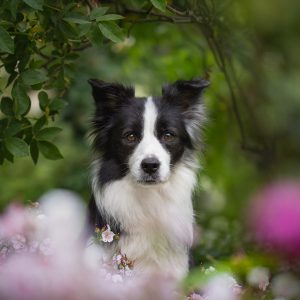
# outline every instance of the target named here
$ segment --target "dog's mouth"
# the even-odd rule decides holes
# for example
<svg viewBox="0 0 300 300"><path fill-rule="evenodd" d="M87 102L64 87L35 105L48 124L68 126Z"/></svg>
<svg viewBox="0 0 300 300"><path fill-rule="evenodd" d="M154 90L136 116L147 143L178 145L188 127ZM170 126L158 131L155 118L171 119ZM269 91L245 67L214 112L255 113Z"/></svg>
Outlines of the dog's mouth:
<svg viewBox="0 0 300 300"><path fill-rule="evenodd" d="M162 180L160 177L146 176L148 177L141 178L138 180L137 181L138 184L145 186L150 186L162 184L166 182L166 180Z"/></svg>
<svg viewBox="0 0 300 300"><path fill-rule="evenodd" d="M149 179L147 180L138 180L138 183L144 185L155 185L163 182L159 180Z"/></svg>

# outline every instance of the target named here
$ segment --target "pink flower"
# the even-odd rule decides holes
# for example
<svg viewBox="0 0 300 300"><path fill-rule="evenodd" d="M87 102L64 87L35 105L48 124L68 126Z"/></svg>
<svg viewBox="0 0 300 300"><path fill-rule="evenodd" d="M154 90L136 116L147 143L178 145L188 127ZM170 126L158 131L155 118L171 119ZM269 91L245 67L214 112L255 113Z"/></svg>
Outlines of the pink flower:
<svg viewBox="0 0 300 300"><path fill-rule="evenodd" d="M48 256L52 254L53 252L53 250L51 246L51 242L50 238L46 238L40 243L39 248L39 249L43 255Z"/></svg>
<svg viewBox="0 0 300 300"><path fill-rule="evenodd" d="M25 214L26 209L20 205L16 203L11 203L8 207L3 215L1 216L0 221L0 236L9 237L13 236L14 235L22 233L27 229L28 225L28 220L26 212Z"/></svg>
<svg viewBox="0 0 300 300"><path fill-rule="evenodd" d="M111 230L109 225L105 226L108 228L106 230L102 232L102 241L105 242L111 243L113 240L115 235Z"/></svg>
<svg viewBox="0 0 300 300"><path fill-rule="evenodd" d="M296 182L286 181L284 182L278 182L271 185L260 191L256 197L254 197L250 215L250 225L256 241L267 249L282 254L290 259L299 259L300 257L300 184Z"/></svg>
<svg viewBox="0 0 300 300"><path fill-rule="evenodd" d="M201 295L194 293L193 293L186 299L189 300L204 300L204 299Z"/></svg>
<svg viewBox="0 0 300 300"><path fill-rule="evenodd" d="M14 236L13 236L11 240L12 246L14 250L19 251L25 250L27 248L26 243L26 238L22 235L18 234Z"/></svg>
<svg viewBox="0 0 300 300"><path fill-rule="evenodd" d="M6 225L1 229L1 233L10 233L7 235L0 236L0 299L36 300L45 299L65 299L80 300L105 299L118 300L122 299L141 300L178 300L175 282L155 274L153 277L133 276L129 278L125 277L131 273L132 262L127 258L125 254L117 253L114 262L119 264L120 268L114 269L112 264L106 267L99 258L102 254L100 247L94 249L101 252L91 255L90 261L86 260L84 246L78 240L78 232L82 232L78 220L84 219L83 209L79 209L63 196L56 196L51 205L42 204L43 211L47 218L46 222L40 222L40 215L22 208L8 212L8 215L0 216L0 223ZM115 235L108 226L99 232L104 242L113 242ZM14 220L15 212L19 216L19 220ZM94 262L93 268L89 267L91 262Z"/></svg>
<svg viewBox="0 0 300 300"><path fill-rule="evenodd" d="M211 300L236 300L240 299L240 296L243 292L242 288L236 281L233 277L226 273L219 273L219 274L211 278L207 283L204 289L204 299Z"/></svg>
<svg viewBox="0 0 300 300"><path fill-rule="evenodd" d="M115 254L113 258L113 262L117 264L117 265L121 264L122 260L122 255L120 254Z"/></svg>
<svg viewBox="0 0 300 300"><path fill-rule="evenodd" d="M250 285L258 288L263 291L265 291L269 285L269 278L270 276L269 271L267 268L263 267L256 267L252 269L251 269L247 276L247 280Z"/></svg>

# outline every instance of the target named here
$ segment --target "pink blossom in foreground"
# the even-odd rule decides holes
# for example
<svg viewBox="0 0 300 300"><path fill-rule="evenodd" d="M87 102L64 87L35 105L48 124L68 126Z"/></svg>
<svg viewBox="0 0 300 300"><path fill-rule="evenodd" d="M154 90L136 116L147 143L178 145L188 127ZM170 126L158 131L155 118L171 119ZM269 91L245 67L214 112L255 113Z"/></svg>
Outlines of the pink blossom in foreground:
<svg viewBox="0 0 300 300"><path fill-rule="evenodd" d="M80 238L84 225L85 211L81 202L70 192L57 190L45 195L42 199L38 211L22 208L18 212L21 221L14 223L11 216L16 214L8 210L8 215L1 216L0 220L5 220L6 228L14 228L14 230L2 231L0 238L0 299L11 300L70 300L100 300L104 299L117 300L125 299L136 300L180 300L185 298L177 283L157 273L144 275L134 270L134 262L123 253L117 251L114 257L107 260L103 255L105 252L99 243L112 242L118 235L113 233L108 224L102 231L97 230L102 239L96 243L82 243ZM241 288L231 276L222 274L214 276L205 286L200 286L201 294L190 294L189 300L238 300ZM210 267L207 272L215 272L214 268ZM5 231L10 235L2 235ZM22 224L17 226L10 224Z"/></svg>
<svg viewBox="0 0 300 300"><path fill-rule="evenodd" d="M112 232L109 225L107 225L107 229L106 230L102 232L102 241L105 242L111 243L113 240L115 235L116 234Z"/></svg>
<svg viewBox="0 0 300 300"><path fill-rule="evenodd" d="M41 214L29 213L27 209L20 207L20 227L18 221L12 223L12 212L8 211L9 216L3 215L0 220L5 220L6 228L15 229L7 231L11 236L4 235L4 230L0 238L0 299L11 300L45 300L49 299L63 300L67 299L78 300L87 299L96 300L107 299L116 300L123 299L142 300L155 299L160 300L179 299L173 282L159 275L151 277L139 276L127 276L130 270L126 268L130 262L125 255L116 255L116 261L106 265L96 256L89 255L86 259L86 249L80 241L80 235L83 228L85 212L81 203L70 193L60 191L56 191L44 196L40 207L43 213L42 223L40 218ZM32 228L22 226L27 223L29 215ZM112 264L119 262L118 269ZM110 228L106 229L111 232Z"/></svg>
<svg viewBox="0 0 300 300"><path fill-rule="evenodd" d="M269 282L270 277L270 273L268 269L267 268L258 266L250 270L250 271L247 275L247 280L250 285L259 289L263 291L267 291L266 290L269 285L270 281Z"/></svg>
<svg viewBox="0 0 300 300"><path fill-rule="evenodd" d="M226 273L221 273L212 277L208 282L204 288L204 294L203 298L206 300L238 300L242 294L243 292L242 288L236 281L232 276Z"/></svg>
<svg viewBox="0 0 300 300"><path fill-rule="evenodd" d="M285 182L278 182L268 186L260 192L254 197L250 215L250 223L254 236L258 243L259 243L268 249L282 254L291 259L300 259L300 183L287 181Z"/></svg>
<svg viewBox="0 0 300 300"><path fill-rule="evenodd" d="M13 204L9 205L5 212L5 214L0 217L0 236L10 237L17 234L22 234L24 231L29 229L30 225L28 221L28 219L26 211L22 205L15 203L11 203Z"/></svg>

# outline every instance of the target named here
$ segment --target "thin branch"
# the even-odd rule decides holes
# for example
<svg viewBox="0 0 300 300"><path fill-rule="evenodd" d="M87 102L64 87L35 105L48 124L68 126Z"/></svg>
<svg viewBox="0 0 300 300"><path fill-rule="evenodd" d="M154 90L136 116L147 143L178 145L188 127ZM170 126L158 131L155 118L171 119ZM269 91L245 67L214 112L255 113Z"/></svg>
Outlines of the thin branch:
<svg viewBox="0 0 300 300"><path fill-rule="evenodd" d="M189 12L187 11L180 11L176 9L170 5L167 5L167 9L171 12L179 16L187 16Z"/></svg>
<svg viewBox="0 0 300 300"><path fill-rule="evenodd" d="M52 57L48 59L41 67L47 69L48 68L48 64L49 66L56 58L57 57Z"/></svg>
<svg viewBox="0 0 300 300"><path fill-rule="evenodd" d="M78 47L74 48L72 48L72 51L81 51L86 49L92 46L92 43L90 42L86 42L86 43Z"/></svg>
<svg viewBox="0 0 300 300"><path fill-rule="evenodd" d="M158 20L163 21L168 21L174 23L192 23L193 21L191 17L187 16L184 17L180 16L176 16L176 17L150 11L143 10L132 8L124 7L124 13L134 13L134 14L146 16L147 19L150 16L158 17Z"/></svg>
<svg viewBox="0 0 300 300"><path fill-rule="evenodd" d="M93 6L91 4L88 0L83 1L86 3L90 10L94 9L93 8Z"/></svg>

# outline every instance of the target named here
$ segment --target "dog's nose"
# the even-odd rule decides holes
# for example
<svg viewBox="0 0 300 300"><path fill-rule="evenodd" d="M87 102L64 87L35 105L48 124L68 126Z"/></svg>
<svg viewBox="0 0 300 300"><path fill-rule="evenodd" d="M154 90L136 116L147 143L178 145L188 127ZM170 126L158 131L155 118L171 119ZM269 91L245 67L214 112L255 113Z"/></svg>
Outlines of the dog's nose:
<svg viewBox="0 0 300 300"><path fill-rule="evenodd" d="M143 159L141 163L141 166L145 173L150 174L151 174L155 173L158 169L160 165L160 163L157 158L153 157L151 157L149 158Z"/></svg>

